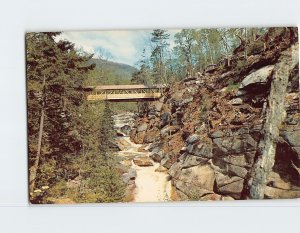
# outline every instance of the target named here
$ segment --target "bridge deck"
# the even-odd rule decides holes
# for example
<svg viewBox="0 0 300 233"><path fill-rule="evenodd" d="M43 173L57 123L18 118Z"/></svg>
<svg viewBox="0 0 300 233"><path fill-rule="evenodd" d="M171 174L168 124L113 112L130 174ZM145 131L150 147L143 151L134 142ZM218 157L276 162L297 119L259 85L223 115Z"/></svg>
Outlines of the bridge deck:
<svg viewBox="0 0 300 233"><path fill-rule="evenodd" d="M148 87L144 85L104 85L102 86L86 87L86 89L94 91L93 92L93 94L89 94L87 97L88 102L89 101L94 101L101 100L121 102L122 101L153 101L161 97L163 91L165 87L160 86L160 85L149 87Z"/></svg>

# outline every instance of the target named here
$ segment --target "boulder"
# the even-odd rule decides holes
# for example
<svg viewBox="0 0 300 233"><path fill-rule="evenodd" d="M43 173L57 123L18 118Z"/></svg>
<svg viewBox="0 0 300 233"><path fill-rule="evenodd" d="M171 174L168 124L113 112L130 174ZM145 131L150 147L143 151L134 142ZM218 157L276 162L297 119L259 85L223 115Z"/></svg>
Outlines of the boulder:
<svg viewBox="0 0 300 233"><path fill-rule="evenodd" d="M173 135L175 133L179 130L179 127L177 126L173 126L174 125L170 126L165 126L160 132L161 137L164 137L162 138L169 136L169 135Z"/></svg>
<svg viewBox="0 0 300 233"><path fill-rule="evenodd" d="M204 159L200 157L194 156L186 156L184 161L181 166L184 169L199 165L199 164L203 164L207 163L208 159Z"/></svg>
<svg viewBox="0 0 300 233"><path fill-rule="evenodd" d="M273 69L274 69L274 65L268 65L270 66L266 66L254 72L253 72L244 78L239 87L239 89L245 89L251 86L261 85L265 85L268 83L268 79L272 73Z"/></svg>
<svg viewBox="0 0 300 233"><path fill-rule="evenodd" d="M191 154L195 156L206 158L211 158L213 157L212 148L212 144L208 142L204 143L198 143L193 145L189 145L187 149L187 151Z"/></svg>
<svg viewBox="0 0 300 233"><path fill-rule="evenodd" d="M255 152L247 152L240 154L236 154L225 156L221 158L220 159L227 163L241 167L249 167L253 164L253 160L255 155Z"/></svg>
<svg viewBox="0 0 300 233"><path fill-rule="evenodd" d="M222 131L218 130L213 132L209 135L211 138L219 138L224 136L224 133Z"/></svg>
<svg viewBox="0 0 300 233"><path fill-rule="evenodd" d="M120 131L126 135L129 135L131 130L131 127L129 125L125 125L121 127L120 130Z"/></svg>
<svg viewBox="0 0 300 233"><path fill-rule="evenodd" d="M232 177L226 176L221 173L217 173L216 176L216 182L218 193L219 193L223 195L228 195L234 198L235 199L240 199L241 197L241 193L243 189L243 187L244 179L234 176Z"/></svg>
<svg viewBox="0 0 300 233"><path fill-rule="evenodd" d="M165 172L168 170L166 168L160 165L159 167L155 169L155 172Z"/></svg>
<svg viewBox="0 0 300 233"><path fill-rule="evenodd" d="M154 149L157 153L159 151L161 146L162 146L162 143L160 141L156 141L152 143L151 143L148 148L148 151L152 152L153 151L154 153Z"/></svg>
<svg viewBox="0 0 300 233"><path fill-rule="evenodd" d="M168 171L168 174L175 179L178 179L179 175L180 177L181 169L181 164L178 162L177 162L173 164Z"/></svg>
<svg viewBox="0 0 300 233"><path fill-rule="evenodd" d="M278 173L274 172L271 172L268 177L267 185L271 187L280 189L285 190L290 190L292 188L290 183L283 180Z"/></svg>
<svg viewBox="0 0 300 233"><path fill-rule="evenodd" d="M130 137L134 140L132 141L138 144L142 144L144 141L144 139L146 132L144 131L140 132L138 132L133 136L135 137Z"/></svg>
<svg viewBox="0 0 300 233"><path fill-rule="evenodd" d="M280 134L284 139L286 141L290 144L291 147L300 147L300 127L299 129L293 130L285 130L280 132Z"/></svg>
<svg viewBox="0 0 300 233"><path fill-rule="evenodd" d="M230 101L229 102L230 104L235 105L239 105L243 104L243 100L240 98L235 98Z"/></svg>
<svg viewBox="0 0 300 233"><path fill-rule="evenodd" d="M175 188L181 192L177 193L179 192L175 192L180 195L178 196L181 198L183 198L183 200L202 200L202 196L203 197L206 195L213 194L215 193L211 190L208 190L199 186L191 185L193 184L189 183L179 180L177 180L174 182Z"/></svg>
<svg viewBox="0 0 300 233"><path fill-rule="evenodd" d="M200 138L199 135L195 134L193 134L189 136L186 141L187 141L188 144L192 144L198 141L199 141Z"/></svg>
<svg viewBox="0 0 300 233"><path fill-rule="evenodd" d="M227 154L237 154L250 151L255 151L257 146L257 142L248 134L247 134L236 136L232 137L228 137L218 138L213 139L213 154L217 156L223 156Z"/></svg>
<svg viewBox="0 0 300 233"><path fill-rule="evenodd" d="M133 159L134 164L138 166L144 167L149 166L153 166L153 164L150 158L146 156L142 157L137 157Z"/></svg>
<svg viewBox="0 0 300 233"><path fill-rule="evenodd" d="M168 169L172 166L175 161L174 155L165 154L163 159L162 159L160 163L161 163L161 165Z"/></svg>
<svg viewBox="0 0 300 233"><path fill-rule="evenodd" d="M169 123L171 119L171 114L169 112L165 112L167 113L163 113L161 116L160 128L161 127L162 129L165 125L169 124Z"/></svg>
<svg viewBox="0 0 300 233"><path fill-rule="evenodd" d="M277 188L266 186L264 194L266 199L284 199L299 198L300 194L300 190L288 190Z"/></svg>
<svg viewBox="0 0 300 233"><path fill-rule="evenodd" d="M178 178L181 182L188 183L190 188L193 186L203 189L212 191L214 186L215 174L214 169L208 164L202 165L204 164L199 164L201 165L191 167L186 169L183 169Z"/></svg>
<svg viewBox="0 0 300 233"><path fill-rule="evenodd" d="M121 137L116 140L116 144L120 150L124 150L130 147L131 145L129 142L122 137Z"/></svg>
<svg viewBox="0 0 300 233"><path fill-rule="evenodd" d="M122 179L125 184L129 183L130 180L134 180L135 179L137 175L136 170L135 170L131 168L132 169L129 169L127 173L122 174Z"/></svg>
<svg viewBox="0 0 300 233"><path fill-rule="evenodd" d="M147 130L144 138L144 143L150 143L154 142L158 137L159 139L160 132L158 128L156 127L154 127L149 130Z"/></svg>
<svg viewBox="0 0 300 233"><path fill-rule="evenodd" d="M154 152L150 153L150 158L153 159L154 162L161 162L161 161L163 158L164 157L164 153L161 151L157 151L159 152Z"/></svg>
<svg viewBox="0 0 300 233"><path fill-rule="evenodd" d="M144 123L140 124L137 128L137 132L141 132L146 131L148 126L147 123Z"/></svg>
<svg viewBox="0 0 300 233"><path fill-rule="evenodd" d="M227 168L228 172L230 175L234 175L242 178L246 178L244 177L246 176L248 172L246 168L230 164L227 164Z"/></svg>

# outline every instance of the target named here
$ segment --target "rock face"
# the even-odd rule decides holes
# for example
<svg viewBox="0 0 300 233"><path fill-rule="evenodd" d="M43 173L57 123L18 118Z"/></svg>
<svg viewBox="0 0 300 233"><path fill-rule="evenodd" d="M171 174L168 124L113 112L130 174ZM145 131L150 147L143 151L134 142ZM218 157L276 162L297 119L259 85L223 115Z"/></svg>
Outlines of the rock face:
<svg viewBox="0 0 300 233"><path fill-rule="evenodd" d="M226 70L220 68L200 76L193 77L172 84L162 99L150 105L149 111L141 113L136 120L131 133L131 139L137 143L151 143L149 147L150 157L156 162L160 162L162 170L167 169L173 185L176 189L177 196L184 200L188 199L203 200L225 200L242 199L247 197L248 185L255 175L253 173L261 145L262 139L266 138L266 118L269 108L267 103L273 81L272 77L278 68L281 57L297 41L298 35L287 28L276 42L276 46L271 46L265 51L249 56L242 68L235 63ZM275 146L275 161L271 171L267 178L264 198L291 198L300 197L300 132L299 87L298 64L290 71L284 105L286 116L279 128L279 135L277 139L271 137L270 139ZM233 82L234 88L227 84Z"/></svg>

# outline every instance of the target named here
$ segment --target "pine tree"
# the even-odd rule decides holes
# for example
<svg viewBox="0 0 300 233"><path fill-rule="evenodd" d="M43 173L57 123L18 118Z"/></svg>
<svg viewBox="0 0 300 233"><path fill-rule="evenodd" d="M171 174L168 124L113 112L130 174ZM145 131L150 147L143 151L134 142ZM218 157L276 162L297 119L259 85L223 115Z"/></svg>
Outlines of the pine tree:
<svg viewBox="0 0 300 233"><path fill-rule="evenodd" d="M100 153L104 155L106 157L110 156L112 152L116 151L116 147L114 143L114 139L116 135L115 131L114 130L114 122L112 117L112 113L109 102L107 101L106 100L104 110L102 118L100 123L99 138L99 147Z"/></svg>
<svg viewBox="0 0 300 233"><path fill-rule="evenodd" d="M55 37L60 33L26 33L27 59L27 84L28 114L28 123L30 182L30 190L32 191L36 185L47 185L55 179L68 176L69 172L63 165L69 161L69 156L77 154L81 149L81 140L74 122L74 116L78 107L82 103L83 97L82 93L79 91L86 73L90 70L94 68L94 64L88 65L85 63L92 57L78 55L73 44L67 41L62 41L56 42ZM47 166L51 164L51 167Z"/></svg>

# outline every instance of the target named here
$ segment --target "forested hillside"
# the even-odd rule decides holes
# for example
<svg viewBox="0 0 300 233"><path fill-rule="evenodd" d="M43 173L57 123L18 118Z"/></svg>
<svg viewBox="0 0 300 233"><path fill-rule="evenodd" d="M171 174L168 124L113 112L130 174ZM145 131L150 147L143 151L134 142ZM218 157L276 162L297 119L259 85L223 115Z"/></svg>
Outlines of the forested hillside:
<svg viewBox="0 0 300 233"><path fill-rule="evenodd" d="M99 59L93 58L91 58L89 62L90 64L94 64L96 65L95 69L91 72L89 73L88 77L85 81L86 86L90 85L111 84L129 84L131 79L132 73L136 72L136 68L133 67L126 64L125 64L114 62L108 60L97 58Z"/></svg>

